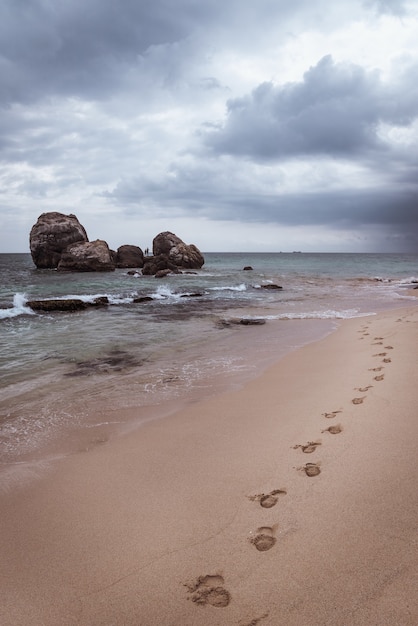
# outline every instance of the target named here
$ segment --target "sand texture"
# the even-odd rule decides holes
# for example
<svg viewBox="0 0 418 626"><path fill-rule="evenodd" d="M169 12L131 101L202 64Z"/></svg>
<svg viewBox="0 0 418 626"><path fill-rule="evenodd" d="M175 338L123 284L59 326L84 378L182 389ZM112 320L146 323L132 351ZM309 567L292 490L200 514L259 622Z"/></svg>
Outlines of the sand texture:
<svg viewBox="0 0 418 626"><path fill-rule="evenodd" d="M0 496L0 569L1 591L0 622L3 626L117 626L414 626L418 625L417 574L418 503L416 473L418 454L417 384L418 308L413 307L343 322L335 333L288 355L244 387L192 404L170 417L149 422L139 429L50 465L31 468L39 477Z"/></svg>

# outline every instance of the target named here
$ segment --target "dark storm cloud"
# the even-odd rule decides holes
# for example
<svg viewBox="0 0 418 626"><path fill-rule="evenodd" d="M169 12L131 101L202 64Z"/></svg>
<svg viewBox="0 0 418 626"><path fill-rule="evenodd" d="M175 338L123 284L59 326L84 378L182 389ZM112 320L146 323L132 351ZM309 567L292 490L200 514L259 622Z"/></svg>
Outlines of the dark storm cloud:
<svg viewBox="0 0 418 626"><path fill-rule="evenodd" d="M271 83L262 83L247 96L230 100L227 106L227 118L224 126L213 132L209 132L206 141L216 152L247 156L257 160L274 159L284 159L301 155L331 155L339 157L349 157L385 147L378 134L380 122L402 126L409 125L418 115L418 83L412 79L418 68L411 68L401 80L391 85L383 84L377 72L368 72L356 65L344 63L335 63L331 56L326 56L306 72L302 82L276 86Z"/></svg>
<svg viewBox="0 0 418 626"><path fill-rule="evenodd" d="M144 177L122 181L106 197L112 202L125 205L131 215L152 203L173 214L203 216L209 219L239 221L254 223L279 224L283 226L321 226L336 230L340 229L359 230L363 228L382 228L390 232L408 233L418 238L418 187L401 189L391 185L383 190L376 187L353 189L348 186L336 190L323 188L315 190L288 193L277 190L268 192L268 184L261 190L252 188L245 179L245 172L237 176L236 163L223 161L217 168L205 165L191 169L175 168L175 178L167 177L162 181Z"/></svg>
<svg viewBox="0 0 418 626"><path fill-rule="evenodd" d="M149 47L173 42L183 38L189 34L193 24L210 17L212 3L199 4L188 0L178 0L174 6L166 0L141 1L133 0L70 0L56 0L52 3L45 0L2 0L0 7L0 68L2 79L0 87L2 103L25 102L50 94L65 94L98 97L116 87L127 70Z"/></svg>
<svg viewBox="0 0 418 626"><path fill-rule="evenodd" d="M135 80L135 71L141 68L144 57L155 47L174 44L192 37L198 50L207 47L207 53L221 46L233 45L236 49L259 45L271 32L280 33L280 24L289 18L289 28L302 10L306 26L317 21L319 13L323 22L333 10L325 0L295 0L291 3L286 0L261 0L257 3L240 0L207 0L201 3L194 0L74 0L3 0L0 4L0 103L29 102L45 97L60 95L101 99L118 89L128 80ZM163 72L167 59L162 57L159 70ZM141 83L137 87L141 95Z"/></svg>

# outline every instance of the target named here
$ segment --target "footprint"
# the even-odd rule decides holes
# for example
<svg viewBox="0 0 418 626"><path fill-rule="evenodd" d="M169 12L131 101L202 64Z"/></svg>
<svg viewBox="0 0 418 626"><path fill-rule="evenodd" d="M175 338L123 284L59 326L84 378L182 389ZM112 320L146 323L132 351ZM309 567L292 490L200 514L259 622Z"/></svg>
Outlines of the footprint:
<svg viewBox="0 0 418 626"><path fill-rule="evenodd" d="M372 389L373 385L368 385L368 386L361 388L355 388L355 390L357 390L361 392L367 392L371 387Z"/></svg>
<svg viewBox="0 0 418 626"><path fill-rule="evenodd" d="M266 619L269 615L269 613L266 613L264 614L258 618L255 618L250 621L251 622L244 621L240 621L238 626L257 626L262 620Z"/></svg>
<svg viewBox="0 0 418 626"><path fill-rule="evenodd" d="M373 378L375 379L373 380L380 381L384 380L384 375L379 375Z"/></svg>
<svg viewBox="0 0 418 626"><path fill-rule="evenodd" d="M391 358L386 358L382 360L384 361L382 362L386 363L390 363L391 362Z"/></svg>
<svg viewBox="0 0 418 626"><path fill-rule="evenodd" d="M378 356L378 357L382 356L383 357L387 355L387 353L385 352L381 352L383 353L378 353L373 355L374 357Z"/></svg>
<svg viewBox="0 0 418 626"><path fill-rule="evenodd" d="M307 476L312 477L319 475L321 472L320 468L318 463L307 463L306 465L301 468L299 468L306 472L305 473Z"/></svg>
<svg viewBox="0 0 418 626"><path fill-rule="evenodd" d="M382 340L385 338L381 337L374 337L375 342L376 341Z"/></svg>
<svg viewBox="0 0 418 626"><path fill-rule="evenodd" d="M337 414L342 412L341 410L337 410L327 413L323 413L322 415L326 418L328 419L336 417Z"/></svg>
<svg viewBox="0 0 418 626"><path fill-rule="evenodd" d="M381 341L377 342L374 342L370 345L383 345L383 342Z"/></svg>
<svg viewBox="0 0 418 626"><path fill-rule="evenodd" d="M253 544L258 551L267 551L271 549L276 543L276 539L274 536L274 527L259 527L256 532L257 533L254 537L250 537L250 543Z"/></svg>
<svg viewBox="0 0 418 626"><path fill-rule="evenodd" d="M383 369L385 369L381 366L377 367L368 369L370 370L368 371L378 372L382 370Z"/></svg>
<svg viewBox="0 0 418 626"><path fill-rule="evenodd" d="M261 493L263 494L258 494L254 496L249 496L250 501L258 501L263 508L271 508L277 504L278 500L278 495L286 495L288 492L284 489L276 489L267 494Z"/></svg>
<svg viewBox="0 0 418 626"><path fill-rule="evenodd" d="M353 399L352 398L352 403L356 405L361 404L362 404L365 398L365 396L361 397L357 397Z"/></svg>
<svg viewBox="0 0 418 626"><path fill-rule="evenodd" d="M387 350L394 349L393 346L389 345L388 346L384 346L385 349Z"/></svg>
<svg viewBox="0 0 418 626"><path fill-rule="evenodd" d="M321 442L308 442L307 444L303 445L299 444L292 447L295 449L301 448L303 453L312 453L315 451L317 446L321 445Z"/></svg>
<svg viewBox="0 0 418 626"><path fill-rule="evenodd" d="M190 594L190 599L195 603L201 605L209 604L218 608L223 608L229 605L231 598L230 593L223 587L224 583L224 578L220 575L212 575L200 576L195 583L189 584L185 584Z"/></svg>
<svg viewBox="0 0 418 626"><path fill-rule="evenodd" d="M341 433L343 429L341 425L335 425L328 427L328 428L321 431L322 433L327 432L328 432L331 434L337 434Z"/></svg>

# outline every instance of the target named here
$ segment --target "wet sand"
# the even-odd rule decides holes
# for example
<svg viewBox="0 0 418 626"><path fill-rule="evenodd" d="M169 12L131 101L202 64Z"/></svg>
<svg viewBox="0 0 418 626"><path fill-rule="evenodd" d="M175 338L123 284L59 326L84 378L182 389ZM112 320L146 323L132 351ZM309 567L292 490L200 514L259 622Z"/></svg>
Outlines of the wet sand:
<svg viewBox="0 0 418 626"><path fill-rule="evenodd" d="M33 465L32 472L40 477L0 497L0 565L1 587L0 623L5 626L35 625L212 626L285 626L414 625L418 623L417 527L418 503L415 475L418 452L416 393L418 307L412 307L343 322L336 332L288 355L242 388L196 402L166 418L146 423L139 429L56 462L49 467Z"/></svg>

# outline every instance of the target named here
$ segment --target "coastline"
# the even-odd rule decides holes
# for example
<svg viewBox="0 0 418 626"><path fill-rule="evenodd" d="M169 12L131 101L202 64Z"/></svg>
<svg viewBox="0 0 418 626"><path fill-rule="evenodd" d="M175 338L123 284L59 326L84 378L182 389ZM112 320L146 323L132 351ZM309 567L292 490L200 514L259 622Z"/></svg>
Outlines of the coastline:
<svg viewBox="0 0 418 626"><path fill-rule="evenodd" d="M4 601L0 610L1 624L17 626L31 623L97 625L101 624L195 626L302 624L344 626L352 624L412 626L418 622L418 608L415 595L417 497L413 471L418 450L415 385L418 308L413 306L343 321L335 332L288 354L244 386L189 404L170 417L148 422L140 428L90 450L61 459L44 478L2 497L1 569ZM318 464L320 474L309 478L302 468L308 463ZM294 447L310 442L319 444L311 454ZM333 435L325 429L339 424L343 430Z"/></svg>

